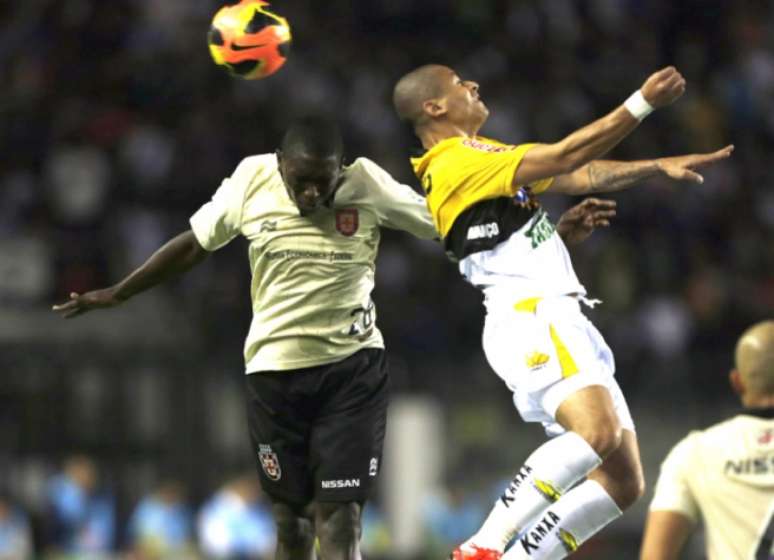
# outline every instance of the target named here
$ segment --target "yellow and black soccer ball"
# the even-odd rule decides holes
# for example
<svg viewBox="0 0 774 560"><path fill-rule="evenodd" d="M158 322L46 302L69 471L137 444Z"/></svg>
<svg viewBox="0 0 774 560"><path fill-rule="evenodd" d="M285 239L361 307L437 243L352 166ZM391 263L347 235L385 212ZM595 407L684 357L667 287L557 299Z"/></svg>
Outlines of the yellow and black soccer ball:
<svg viewBox="0 0 774 560"><path fill-rule="evenodd" d="M270 4L263 0L241 0L240 2L222 7L214 16L208 35L208 44L211 55L216 64L226 69L233 75L245 79L259 79L269 76L281 68L286 61L291 43L291 31L286 19L267 9Z"/></svg>

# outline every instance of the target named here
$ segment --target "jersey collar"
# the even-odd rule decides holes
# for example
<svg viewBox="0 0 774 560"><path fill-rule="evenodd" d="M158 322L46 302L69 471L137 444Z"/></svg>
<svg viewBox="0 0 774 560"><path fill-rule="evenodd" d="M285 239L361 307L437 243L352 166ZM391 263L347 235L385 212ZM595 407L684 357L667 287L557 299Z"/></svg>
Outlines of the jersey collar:
<svg viewBox="0 0 774 560"><path fill-rule="evenodd" d="M743 408L742 415L753 416L766 419L774 419L774 407L769 407L765 408Z"/></svg>
<svg viewBox="0 0 774 560"><path fill-rule="evenodd" d="M453 136L445 139L439 142L421 155L410 159L416 175L420 177L425 173L432 159L442 152L465 139L463 136Z"/></svg>

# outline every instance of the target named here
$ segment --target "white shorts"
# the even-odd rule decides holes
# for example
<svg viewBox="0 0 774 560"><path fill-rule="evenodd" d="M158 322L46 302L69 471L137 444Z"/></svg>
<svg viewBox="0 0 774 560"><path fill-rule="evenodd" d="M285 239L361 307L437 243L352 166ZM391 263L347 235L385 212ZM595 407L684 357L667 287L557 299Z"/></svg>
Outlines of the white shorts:
<svg viewBox="0 0 774 560"><path fill-rule="evenodd" d="M623 394L614 377L615 367L612 352L599 332L581 311L578 299L568 296L545 298L534 298L518 301L510 295L489 289L486 295L487 314L483 334L483 348L491 366L513 392L514 404L525 422L541 422L549 436L559 435L566 430L556 422L556 412L560 404L572 394L585 387L599 385L606 387L610 393L623 429L634 431L634 424Z"/></svg>

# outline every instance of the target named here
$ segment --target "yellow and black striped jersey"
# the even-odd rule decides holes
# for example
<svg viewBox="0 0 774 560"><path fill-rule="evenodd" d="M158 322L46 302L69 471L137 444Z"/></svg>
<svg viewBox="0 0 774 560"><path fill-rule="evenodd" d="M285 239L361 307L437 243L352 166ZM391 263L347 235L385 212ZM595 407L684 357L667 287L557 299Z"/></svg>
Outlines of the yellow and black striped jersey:
<svg viewBox="0 0 774 560"><path fill-rule="evenodd" d="M524 156L535 144L510 145L482 137L469 138L453 137L440 142L420 157L412 159L412 165L424 188L427 198L427 203L437 229L444 239L448 236L458 217L466 210L483 201L501 198L513 198L519 194L520 187L513 184L513 178ZM528 186L534 195L544 191L552 184L552 179L544 179Z"/></svg>
<svg viewBox="0 0 774 560"><path fill-rule="evenodd" d="M554 179L548 178L522 186L514 184L514 177L525 155L535 144L510 145L482 137L453 137L441 141L420 157L412 158L412 165L426 192L427 202L435 227L442 236L447 255L459 264L461 273L473 285L483 288L506 284L511 291L530 297L586 293L575 275L568 252L550 219L535 197L550 187Z"/></svg>

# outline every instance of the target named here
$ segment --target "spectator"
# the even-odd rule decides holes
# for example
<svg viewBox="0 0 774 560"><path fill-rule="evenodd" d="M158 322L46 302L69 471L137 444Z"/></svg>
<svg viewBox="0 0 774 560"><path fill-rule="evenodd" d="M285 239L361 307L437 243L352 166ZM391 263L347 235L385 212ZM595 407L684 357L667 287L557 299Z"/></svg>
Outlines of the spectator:
<svg viewBox="0 0 774 560"><path fill-rule="evenodd" d="M275 548L275 529L269 508L263 500L257 477L252 474L246 474L227 483L203 506L198 519L198 529L200 545L205 554L212 558L245 559L269 559Z"/></svg>
<svg viewBox="0 0 774 560"><path fill-rule="evenodd" d="M131 516L129 523L129 537L130 547L139 559L144 560L192 558L194 548L191 511L186 503L183 488L178 481L167 481L162 484L152 493L140 501Z"/></svg>
<svg viewBox="0 0 774 560"><path fill-rule="evenodd" d="M54 476L49 482L47 491L48 507L45 523L47 527L47 547L55 552L93 557L111 551L114 545L115 529L115 516L112 496L100 487L96 464L87 456L75 456L66 460L62 472Z"/></svg>
<svg viewBox="0 0 774 560"><path fill-rule="evenodd" d="M32 544L31 531L26 516L6 498L0 495L0 560L21 560L31 557L33 551Z"/></svg>

